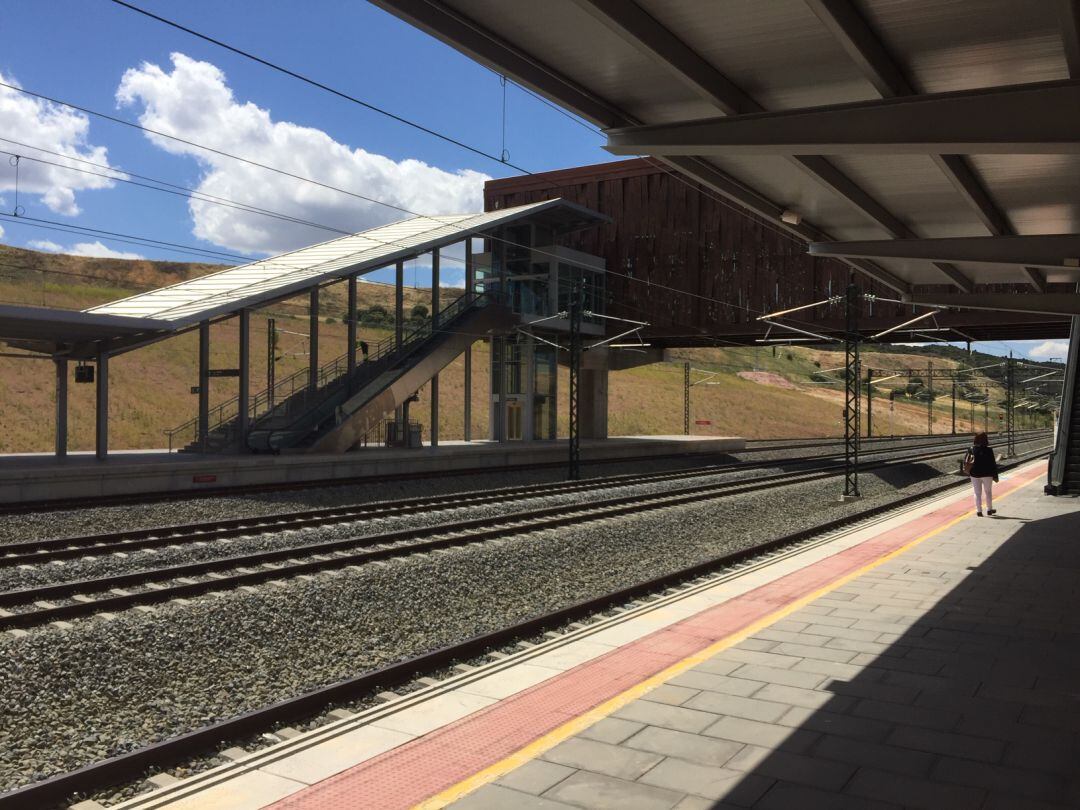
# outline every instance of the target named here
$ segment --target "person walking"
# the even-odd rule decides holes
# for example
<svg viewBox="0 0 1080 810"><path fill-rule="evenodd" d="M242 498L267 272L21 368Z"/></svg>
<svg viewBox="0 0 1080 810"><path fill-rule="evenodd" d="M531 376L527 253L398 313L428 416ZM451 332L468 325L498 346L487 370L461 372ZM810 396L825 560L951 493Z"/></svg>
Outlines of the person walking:
<svg viewBox="0 0 1080 810"><path fill-rule="evenodd" d="M999 471L996 458L985 432L975 434L972 448L968 450L963 462L964 470L972 479L977 516L983 517L983 502L985 498L987 516L997 513L993 507L992 486L998 479Z"/></svg>

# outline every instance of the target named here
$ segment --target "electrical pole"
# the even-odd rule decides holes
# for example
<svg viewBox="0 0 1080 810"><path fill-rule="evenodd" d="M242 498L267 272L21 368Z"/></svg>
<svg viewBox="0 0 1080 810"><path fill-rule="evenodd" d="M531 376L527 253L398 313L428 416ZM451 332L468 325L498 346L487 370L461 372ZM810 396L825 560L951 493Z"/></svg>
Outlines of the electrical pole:
<svg viewBox="0 0 1080 810"><path fill-rule="evenodd" d="M1014 421L1014 361L1011 353L1006 362L1006 388L1005 411L1006 448L1006 457L1012 458L1015 454Z"/></svg>
<svg viewBox="0 0 1080 810"><path fill-rule="evenodd" d="M580 476L580 445L579 430L580 370L582 350L582 339L581 282L579 278L575 278L572 283L569 305L570 337L569 378L569 443L568 480L578 480Z"/></svg>
<svg viewBox="0 0 1080 810"><path fill-rule="evenodd" d="M845 484L842 500L854 500L860 497L858 481L858 460L860 441L860 385L858 316L859 296L858 288L853 281L847 287L845 299L845 310L846 330L844 346L845 350L845 402L844 415L845 437Z"/></svg>
<svg viewBox="0 0 1080 810"><path fill-rule="evenodd" d="M689 362L684 362L684 435L690 435L690 391L691 367Z"/></svg>
<svg viewBox="0 0 1080 810"><path fill-rule="evenodd" d="M927 401L928 405L927 412L927 417L928 435L933 435L933 366L932 361L928 361L927 380Z"/></svg>
<svg viewBox="0 0 1080 810"><path fill-rule="evenodd" d="M989 398L989 387L985 387L984 412L984 432L989 433L989 418L988 414Z"/></svg>
<svg viewBox="0 0 1080 810"><path fill-rule="evenodd" d="M868 368L866 372L866 392L867 396L866 407L866 436L869 440L872 436L872 370Z"/></svg>
<svg viewBox="0 0 1080 810"><path fill-rule="evenodd" d="M957 389L955 375L955 373L952 380L952 396L951 419L951 431L952 435L956 435L956 397Z"/></svg>
<svg viewBox="0 0 1080 810"><path fill-rule="evenodd" d="M276 330L275 319L269 318L267 321L267 387L268 411L273 411L275 403L275 346Z"/></svg>

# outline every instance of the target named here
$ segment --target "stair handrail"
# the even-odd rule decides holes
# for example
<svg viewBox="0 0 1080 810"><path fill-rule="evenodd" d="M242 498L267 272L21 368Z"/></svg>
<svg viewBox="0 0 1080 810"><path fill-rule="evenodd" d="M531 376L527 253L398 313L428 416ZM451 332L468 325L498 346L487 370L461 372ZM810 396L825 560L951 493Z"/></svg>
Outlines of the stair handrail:
<svg viewBox="0 0 1080 810"><path fill-rule="evenodd" d="M249 398L249 421L252 425L301 390L308 388L309 367L305 367L275 382L272 397L270 388L263 389ZM237 418L239 411L239 396L234 396L211 408L208 414L208 434ZM347 372L349 351L319 367L317 377L317 388L322 388ZM459 297L438 314L440 321L455 317L467 306L471 305L486 294L483 292L472 291ZM162 431L168 440L169 451L172 452L175 435L191 430L193 436L192 442L199 441L198 415L174 427ZM391 335L378 342L366 357L366 362L375 362L398 349L395 335ZM416 339L426 330L430 333L433 318L404 330L401 349L414 344Z"/></svg>
<svg viewBox="0 0 1080 810"><path fill-rule="evenodd" d="M436 315L421 323L417 324L402 337L402 342L398 345L396 335L389 336L378 343L373 352L369 351L367 362L357 366L357 371L373 371L373 366L387 359L399 361L407 357L420 345L470 309L485 305L490 293L483 291L471 291L463 294ZM287 433L293 431L296 425L322 403L316 402L307 408L286 426L271 429L267 438L267 447L272 448L274 436L279 433ZM247 446L251 448L250 437L255 431L266 430L253 423L248 431ZM347 360L347 353L337 360ZM318 391L312 392L317 394L324 390L322 385Z"/></svg>

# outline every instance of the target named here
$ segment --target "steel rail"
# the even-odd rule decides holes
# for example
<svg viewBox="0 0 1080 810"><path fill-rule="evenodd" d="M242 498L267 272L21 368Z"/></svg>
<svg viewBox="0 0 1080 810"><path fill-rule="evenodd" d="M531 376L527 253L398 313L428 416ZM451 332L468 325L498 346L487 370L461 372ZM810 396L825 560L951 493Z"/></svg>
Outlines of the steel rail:
<svg viewBox="0 0 1080 810"><path fill-rule="evenodd" d="M442 508L448 509L498 503L524 497L540 497L612 487L680 480L741 470L817 461L835 457L822 454L747 462L737 461L643 475L633 473L581 481L516 486L484 491L472 491L313 509L248 517L153 527L96 534L25 541L0 546L0 568L171 546L193 542L202 542L380 518L395 517ZM944 439L901 447L876 448L867 454L873 454L961 444L965 440L950 436Z"/></svg>
<svg viewBox="0 0 1080 810"><path fill-rule="evenodd" d="M150 769L161 769L230 740L240 739L263 730L310 716L333 704L350 701L378 689L385 690L411 682L422 673L441 670L458 661L471 659L519 640L652 594L724 568L730 567L936 496L967 484L951 481L933 488L845 516L595 597L430 651L207 726L0 794L0 810L23 810L28 807L43 807L66 800L74 794L100 790L138 776ZM1005 471L1046 453L1042 449L1001 467Z"/></svg>
<svg viewBox="0 0 1080 810"><path fill-rule="evenodd" d="M318 543L106 576L88 580L62 582L0 593L0 607L16 607L79 595L102 594L98 598L0 615L0 630L25 627L200 595L279 579L507 537L688 504L772 488L822 480L837 475L836 464L814 469L728 482L718 482L649 495L632 494L576 506L558 505L544 508ZM952 449L879 462L866 469L896 466L948 456ZM149 590L126 592L122 588L155 583ZM182 581L197 575L208 579ZM253 566L263 566L260 570L248 570ZM238 572L218 576L221 571Z"/></svg>

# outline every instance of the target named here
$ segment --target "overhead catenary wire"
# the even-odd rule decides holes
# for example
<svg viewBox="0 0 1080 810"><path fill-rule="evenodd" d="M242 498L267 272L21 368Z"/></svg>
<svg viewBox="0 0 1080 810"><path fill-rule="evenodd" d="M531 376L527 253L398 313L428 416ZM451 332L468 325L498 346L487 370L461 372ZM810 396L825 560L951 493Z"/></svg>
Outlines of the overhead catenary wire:
<svg viewBox="0 0 1080 810"><path fill-rule="evenodd" d="M411 120L305 75L235 46L122 0L110 0L115 4L195 37L262 65L275 71L386 117L448 143L490 160L501 163L525 174L532 174L527 169L431 128Z"/></svg>

